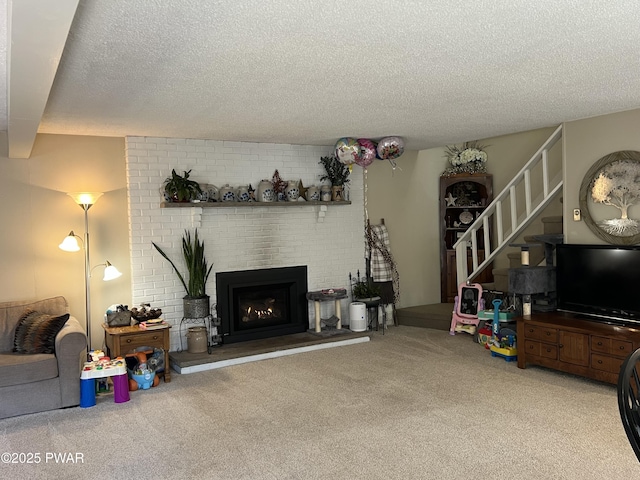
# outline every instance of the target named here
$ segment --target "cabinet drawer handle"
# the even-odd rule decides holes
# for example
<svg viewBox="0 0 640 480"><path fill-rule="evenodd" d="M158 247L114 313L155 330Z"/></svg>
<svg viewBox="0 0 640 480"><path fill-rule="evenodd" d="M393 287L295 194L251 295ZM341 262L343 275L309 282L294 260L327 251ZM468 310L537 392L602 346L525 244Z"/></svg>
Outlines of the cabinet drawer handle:
<svg viewBox="0 0 640 480"><path fill-rule="evenodd" d="M153 335L153 340L157 340L159 338L156 334L154 337Z"/></svg>
<svg viewBox="0 0 640 480"><path fill-rule="evenodd" d="M546 335L549 336L550 336L550 332L546 332Z"/></svg>
<svg viewBox="0 0 640 480"><path fill-rule="evenodd" d="M603 344L600 340L597 344L598 346L602 346Z"/></svg>
<svg viewBox="0 0 640 480"><path fill-rule="evenodd" d="M563 348L565 346L562 344L558 344L559 349L560 348Z"/></svg>
<svg viewBox="0 0 640 480"><path fill-rule="evenodd" d="M131 343L132 340L131 339L127 339L126 341L127 343Z"/></svg>
<svg viewBox="0 0 640 480"><path fill-rule="evenodd" d="M546 353L551 353L551 349L549 348L548 347L546 351L548 352Z"/></svg>
<svg viewBox="0 0 640 480"><path fill-rule="evenodd" d="M532 350L533 350L534 346L533 345L529 345L529 349Z"/></svg>
<svg viewBox="0 0 640 480"><path fill-rule="evenodd" d="M534 331L535 330L531 328L527 331L529 331L529 333L533 333Z"/></svg>
<svg viewBox="0 0 640 480"><path fill-rule="evenodd" d="M602 360L598 360L597 362L598 364L602 364L603 363Z"/></svg>
<svg viewBox="0 0 640 480"><path fill-rule="evenodd" d="M625 346L620 346L619 349L621 350L625 350Z"/></svg>

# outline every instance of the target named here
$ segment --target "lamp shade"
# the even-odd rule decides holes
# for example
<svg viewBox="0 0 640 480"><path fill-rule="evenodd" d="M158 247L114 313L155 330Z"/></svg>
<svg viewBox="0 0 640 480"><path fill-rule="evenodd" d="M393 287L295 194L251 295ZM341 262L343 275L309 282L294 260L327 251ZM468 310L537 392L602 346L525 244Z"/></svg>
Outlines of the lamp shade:
<svg viewBox="0 0 640 480"><path fill-rule="evenodd" d="M77 238L72 230L66 238L63 241L59 246L60 249L69 252L75 252L80 250L80 247L78 243Z"/></svg>
<svg viewBox="0 0 640 480"><path fill-rule="evenodd" d="M117 278L121 276L123 274L117 270L117 268L112 265L111 265L109 261L106 261L105 265L106 265L105 271L104 272L103 281L109 281Z"/></svg>
<svg viewBox="0 0 640 480"><path fill-rule="evenodd" d="M95 204L98 198L104 194L101 192L74 192L70 193L66 193L79 205L91 205Z"/></svg>

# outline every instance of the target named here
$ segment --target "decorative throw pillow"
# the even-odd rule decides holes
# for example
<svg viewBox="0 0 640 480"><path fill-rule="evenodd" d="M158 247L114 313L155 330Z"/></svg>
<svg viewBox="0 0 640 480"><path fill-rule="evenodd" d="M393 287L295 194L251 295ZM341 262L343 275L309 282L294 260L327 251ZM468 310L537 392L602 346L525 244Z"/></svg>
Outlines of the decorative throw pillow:
<svg viewBox="0 0 640 480"><path fill-rule="evenodd" d="M21 317L16 328L14 340L14 346L13 351L19 353L31 354L40 353L54 353L55 349L55 337L69 318L69 313L55 316L28 309Z"/></svg>

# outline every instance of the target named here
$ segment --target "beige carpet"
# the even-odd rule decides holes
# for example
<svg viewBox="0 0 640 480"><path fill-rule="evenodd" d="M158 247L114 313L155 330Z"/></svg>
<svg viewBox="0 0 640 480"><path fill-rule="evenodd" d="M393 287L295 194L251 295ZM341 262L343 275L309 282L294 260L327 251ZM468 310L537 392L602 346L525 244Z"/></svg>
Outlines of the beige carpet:
<svg viewBox="0 0 640 480"><path fill-rule="evenodd" d="M165 478L258 479L595 479L640 478L640 466L630 447L618 417L615 387L535 367L520 371L515 364L493 357L466 334L451 336L444 331L404 326L390 328L384 336L374 333L370 342L273 359L187 375L174 375L171 383L146 391L132 392L130 403L114 404L112 397L101 397L92 409L76 408L0 420L0 452L41 453L40 464L0 464L0 478L129 479ZM45 463L45 453L82 453L84 464Z"/></svg>

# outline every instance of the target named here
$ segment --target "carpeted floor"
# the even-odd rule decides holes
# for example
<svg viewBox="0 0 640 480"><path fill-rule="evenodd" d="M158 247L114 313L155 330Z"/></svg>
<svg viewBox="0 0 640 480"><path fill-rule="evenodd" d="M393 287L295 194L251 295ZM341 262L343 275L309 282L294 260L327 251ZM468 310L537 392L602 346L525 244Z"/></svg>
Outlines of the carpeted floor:
<svg viewBox="0 0 640 480"><path fill-rule="evenodd" d="M57 478L72 479L101 478L322 479L530 479L594 479L640 478L640 466L626 438L617 412L616 387L536 367L520 370L513 364L492 356L466 334L450 336L447 331L403 326L389 328L385 335L373 334L370 342L272 359L187 375L173 375L171 382L150 390L132 392L130 402L114 405L112 396L100 397L96 406L88 409L75 408L0 420L0 452L40 453L40 464L0 463L0 478ZM84 464L44 462L46 453L81 453Z"/></svg>

